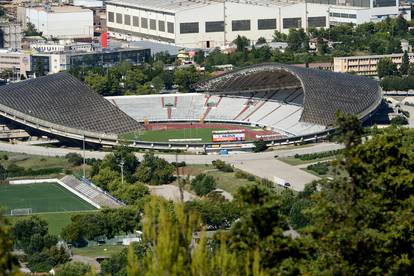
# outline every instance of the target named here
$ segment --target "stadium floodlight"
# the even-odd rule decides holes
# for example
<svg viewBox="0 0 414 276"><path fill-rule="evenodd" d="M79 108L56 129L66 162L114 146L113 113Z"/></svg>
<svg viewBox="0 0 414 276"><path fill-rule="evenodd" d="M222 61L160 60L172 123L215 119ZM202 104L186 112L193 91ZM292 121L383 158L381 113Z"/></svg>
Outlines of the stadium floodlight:
<svg viewBox="0 0 414 276"><path fill-rule="evenodd" d="M32 208L22 208L18 209L11 209L10 214L12 216L21 216L28 215L32 214Z"/></svg>

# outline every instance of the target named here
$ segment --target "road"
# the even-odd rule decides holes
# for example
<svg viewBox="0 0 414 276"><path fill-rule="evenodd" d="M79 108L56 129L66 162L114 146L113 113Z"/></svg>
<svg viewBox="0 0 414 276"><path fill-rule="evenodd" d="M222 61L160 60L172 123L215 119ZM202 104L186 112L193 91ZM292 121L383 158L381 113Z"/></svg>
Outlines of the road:
<svg viewBox="0 0 414 276"><path fill-rule="evenodd" d="M271 180L276 176L284 179L291 183L293 189L299 191L303 190L305 184L317 179L317 177L304 171L297 167L289 165L276 159L275 155L282 157L292 156L299 154L313 153L339 149L343 147L341 145L332 143L319 143L307 147L289 148L259 153L248 153L230 154L227 156L222 156L214 154L208 155L178 155L178 162L184 161L188 164L211 164L212 160L220 159L235 166L235 167L257 176ZM52 148L37 146L33 146L25 144L18 144L0 143L0 151L31 154L45 156L64 156L68 153L73 152L82 154L82 150L75 148ZM108 152L92 151L87 150L85 153L86 158L91 158L102 159ZM173 154L156 154L170 162L176 161L176 156ZM143 159L143 153L136 153L139 159Z"/></svg>

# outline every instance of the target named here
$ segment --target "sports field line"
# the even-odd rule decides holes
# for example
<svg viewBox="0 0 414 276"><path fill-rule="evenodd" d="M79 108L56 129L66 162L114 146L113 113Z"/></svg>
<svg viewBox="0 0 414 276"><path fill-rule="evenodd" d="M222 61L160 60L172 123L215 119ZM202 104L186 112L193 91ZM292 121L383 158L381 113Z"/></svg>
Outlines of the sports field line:
<svg viewBox="0 0 414 276"><path fill-rule="evenodd" d="M31 215L35 215L40 214L38 215L49 214L57 214L78 213L86 213L97 212L100 210L95 210L91 209L93 210L88 210L72 211L66 211L50 212L39 212L29 214ZM8 214L4 215L10 217L18 217L16 216L12 216Z"/></svg>

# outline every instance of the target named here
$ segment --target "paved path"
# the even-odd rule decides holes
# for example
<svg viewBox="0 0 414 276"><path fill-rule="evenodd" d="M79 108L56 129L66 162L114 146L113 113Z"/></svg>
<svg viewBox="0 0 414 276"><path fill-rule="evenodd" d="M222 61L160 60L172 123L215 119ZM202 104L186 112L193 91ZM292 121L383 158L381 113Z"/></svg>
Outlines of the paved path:
<svg viewBox="0 0 414 276"><path fill-rule="evenodd" d="M276 159L275 155L282 157L293 156L296 154L302 154L320 152L339 149L343 146L332 143L319 143L308 147L290 148L260 153L247 153L231 154L227 156L221 156L213 154L209 155L178 155L178 162L184 161L189 164L211 164L212 160L220 159L233 165L238 168L260 177L272 180L274 176L282 178L290 182L294 190L303 190L304 185L318 178L298 168L284 163ZM51 148L21 144L0 143L0 151L20 153L25 153L34 155L51 156L65 156L67 153L74 152L82 154L81 149L67 148ZM86 157L101 159L108 153L97 151L86 151ZM177 160L175 154L157 154L171 163ZM136 153L139 159L143 159L143 153Z"/></svg>

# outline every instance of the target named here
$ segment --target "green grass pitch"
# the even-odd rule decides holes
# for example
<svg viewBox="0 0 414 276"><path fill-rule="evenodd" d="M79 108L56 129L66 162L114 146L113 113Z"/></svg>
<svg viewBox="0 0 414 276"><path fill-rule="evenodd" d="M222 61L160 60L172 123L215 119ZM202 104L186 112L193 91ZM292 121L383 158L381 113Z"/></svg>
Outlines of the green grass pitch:
<svg viewBox="0 0 414 276"><path fill-rule="evenodd" d="M217 130L224 130L229 129L224 127L222 128L215 128L197 128L189 129L191 128L183 129L159 130L146 131L142 132L138 137L138 133L126 133L121 136L122 139L131 140L137 139L142 141L163 142L167 142L171 139L196 139L201 138L203 142L212 142L212 131Z"/></svg>
<svg viewBox="0 0 414 276"><path fill-rule="evenodd" d="M36 184L12 185L0 185L0 206L5 208L4 212L9 215L11 209L32 208L32 213L59 212L89 210L94 210L96 208L56 183L38 183Z"/></svg>

